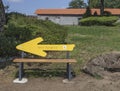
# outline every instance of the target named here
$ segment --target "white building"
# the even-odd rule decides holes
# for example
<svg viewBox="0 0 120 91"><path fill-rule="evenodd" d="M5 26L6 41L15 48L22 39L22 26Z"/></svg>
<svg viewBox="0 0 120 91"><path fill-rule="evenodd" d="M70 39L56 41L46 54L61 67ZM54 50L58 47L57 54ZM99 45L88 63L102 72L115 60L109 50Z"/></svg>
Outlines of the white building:
<svg viewBox="0 0 120 91"><path fill-rule="evenodd" d="M85 12L86 12L86 9L39 9L35 11L35 14L37 14L37 18L39 19L46 20L50 20L55 23L62 25L78 25L80 20ZM120 9L105 9L105 11L108 11L112 13L110 14L116 15L120 15ZM100 9L91 9L92 14L94 14L96 11L99 16L100 14Z"/></svg>

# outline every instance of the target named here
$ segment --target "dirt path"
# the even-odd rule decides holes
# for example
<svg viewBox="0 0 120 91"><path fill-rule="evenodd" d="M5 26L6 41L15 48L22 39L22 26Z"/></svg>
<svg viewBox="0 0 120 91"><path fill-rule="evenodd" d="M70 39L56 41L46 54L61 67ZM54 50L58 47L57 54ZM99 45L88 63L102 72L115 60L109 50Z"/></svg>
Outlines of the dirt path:
<svg viewBox="0 0 120 91"><path fill-rule="evenodd" d="M6 77L8 78L5 79L5 78L1 73L0 78L0 91L120 91L120 78L118 79L99 79L99 80L87 75L82 73L82 74L76 77L72 80L74 82L72 83L65 84L62 82L63 78L62 77L48 78L29 78L29 79L28 83L24 84L15 84L12 82L13 80L12 76L11 78Z"/></svg>

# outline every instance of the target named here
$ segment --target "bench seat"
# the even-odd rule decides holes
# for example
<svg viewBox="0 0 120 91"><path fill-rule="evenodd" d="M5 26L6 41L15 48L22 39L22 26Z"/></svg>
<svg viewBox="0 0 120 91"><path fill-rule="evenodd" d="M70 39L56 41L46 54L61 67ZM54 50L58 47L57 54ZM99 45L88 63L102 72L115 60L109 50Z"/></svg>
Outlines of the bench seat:
<svg viewBox="0 0 120 91"><path fill-rule="evenodd" d="M46 63L50 62L55 63L74 63L78 62L74 59L35 59L21 58L17 58L12 61L14 62L25 62L23 63L28 62L41 62Z"/></svg>

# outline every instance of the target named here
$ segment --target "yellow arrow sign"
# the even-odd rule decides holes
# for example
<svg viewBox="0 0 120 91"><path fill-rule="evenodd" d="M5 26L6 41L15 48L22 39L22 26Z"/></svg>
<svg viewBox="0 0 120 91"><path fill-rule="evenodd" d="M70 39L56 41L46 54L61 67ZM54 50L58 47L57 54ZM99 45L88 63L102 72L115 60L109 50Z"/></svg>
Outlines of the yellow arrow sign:
<svg viewBox="0 0 120 91"><path fill-rule="evenodd" d="M20 50L31 53L36 55L45 57L47 54L45 51L72 51L75 46L74 44L56 44L58 45L52 44L53 45L47 44L48 45L42 44L37 44L43 41L44 40L40 37L39 37L37 38L36 38L27 42L24 43L17 46L15 47L19 50Z"/></svg>

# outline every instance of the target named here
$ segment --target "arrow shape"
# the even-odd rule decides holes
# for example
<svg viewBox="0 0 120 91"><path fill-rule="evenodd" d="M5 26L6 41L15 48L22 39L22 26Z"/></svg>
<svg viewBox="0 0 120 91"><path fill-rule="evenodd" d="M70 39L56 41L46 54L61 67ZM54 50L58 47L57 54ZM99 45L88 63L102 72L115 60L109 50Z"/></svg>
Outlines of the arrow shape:
<svg viewBox="0 0 120 91"><path fill-rule="evenodd" d="M47 44L48 45L44 44L38 44L43 41L42 37L37 37L39 38L36 38L27 42L21 44L15 47L18 48L16 49L23 51L34 54L40 56L44 57L48 54L44 51L72 51L75 46L74 44L59 44L55 45L57 44L51 44L53 45Z"/></svg>

